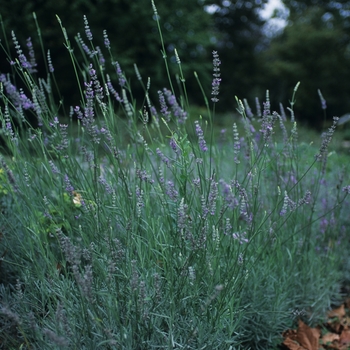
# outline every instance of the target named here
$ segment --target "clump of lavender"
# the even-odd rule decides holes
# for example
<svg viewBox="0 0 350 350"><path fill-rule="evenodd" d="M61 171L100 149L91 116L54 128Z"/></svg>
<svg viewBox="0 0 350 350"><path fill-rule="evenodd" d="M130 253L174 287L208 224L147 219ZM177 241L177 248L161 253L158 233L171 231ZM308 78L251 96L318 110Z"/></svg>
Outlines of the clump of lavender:
<svg viewBox="0 0 350 350"><path fill-rule="evenodd" d="M167 135L156 134L160 129L147 119L159 120L153 104L149 78L145 92L144 106L139 109L119 63L111 59L119 92L114 89L110 76L103 71L108 68L103 55L103 49L111 50L106 31L103 35L105 48L94 47L88 22L84 16L85 33L89 41L87 46L79 36L78 43L101 69L95 70L93 65L85 66L85 103L70 110L69 118L76 114L81 122L78 127L84 134L85 129L94 142L81 138L84 143L75 150L71 146L81 141L68 139L67 124L60 124L61 116L45 101L50 82L42 81L31 88L33 102L11 83L8 75L0 75L7 98L2 120L7 144L13 136L12 113L29 107L44 121L43 138L32 128L28 134L35 135L42 156L28 157L22 140L18 136L18 151L10 171L0 156L0 177L7 185L6 190L18 185L21 191L10 193L16 200L16 228L18 219L22 228L16 237L26 241L19 245L24 262L38 266L25 272L28 279L38 281L39 288L26 284L21 297L23 315L33 304L33 326L33 347L44 348L50 345L65 347L85 343L134 348L140 345L158 347L172 342L170 327L177 328L176 340L181 348L191 345L196 348L220 346L221 341L237 335L237 345L250 342L255 330L249 335L252 315L248 308L263 310L258 317L271 319L271 307L275 294L274 281L287 281L290 275L289 264L293 254L304 254L302 263L294 259L292 275L302 276L306 265L316 279L320 260L312 255L314 246L306 250L305 236L314 237L315 219L306 235L309 211L318 215L317 191L304 191L309 185L300 170L304 165L298 160L296 123L291 132L291 141L287 136L288 125L284 113L271 112L268 93L261 121L262 135L256 132L254 116L246 100L239 100L239 111L246 131L242 138L238 120L233 124L231 136L227 135L219 147L211 137L209 148L204 137L216 123L210 123L208 131L201 119L194 122L195 140L187 136L187 114L171 88L158 91L160 114L165 123ZM211 99L215 109L221 81L219 56L214 50ZM284 143L293 143L294 148L285 153L277 142L266 147L277 118L280 123ZM324 234L337 226L330 224L341 216L332 213L322 221ZM325 134L320 153L324 155L335 126ZM227 321L227 310L239 320L232 327ZM286 282L281 298L294 298ZM49 312L42 316L42 300L50 300ZM340 183L338 189L343 188L343 202L350 192L350 187ZM311 202L314 207L310 210L296 210ZM34 54L29 52L28 63L34 67ZM135 65L136 79L143 86L142 79ZM50 298L51 290L61 298ZM280 318L285 311L275 308ZM331 274L321 276L324 282ZM156 18L160 19L152 1ZM211 318L211 310L215 310L215 318ZM181 63L175 50L176 62ZM27 319L19 313L20 321ZM46 266L43 274L41 262Z"/></svg>

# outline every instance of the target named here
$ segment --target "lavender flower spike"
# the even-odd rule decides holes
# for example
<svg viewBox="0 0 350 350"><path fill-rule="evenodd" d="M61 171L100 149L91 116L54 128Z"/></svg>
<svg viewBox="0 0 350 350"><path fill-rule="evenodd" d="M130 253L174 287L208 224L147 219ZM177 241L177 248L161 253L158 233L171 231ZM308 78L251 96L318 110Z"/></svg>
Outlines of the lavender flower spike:
<svg viewBox="0 0 350 350"><path fill-rule="evenodd" d="M214 70L213 76L214 78L212 82L212 90L211 95L213 95L212 99L211 100L215 103L219 101L219 100L217 97L219 93L219 88L221 80L220 75L220 70L219 65L220 67L221 62L217 53L217 51L213 51L213 72Z"/></svg>
<svg viewBox="0 0 350 350"><path fill-rule="evenodd" d="M90 28L86 15L83 16L85 28L85 33L88 40L91 41L93 40L93 36L91 31Z"/></svg>
<svg viewBox="0 0 350 350"><path fill-rule="evenodd" d="M204 138L204 135L201 126L200 126L198 121L195 121L195 127L196 135L198 136L199 142L199 146L202 152L204 152L208 151L208 146L207 148L206 142Z"/></svg>

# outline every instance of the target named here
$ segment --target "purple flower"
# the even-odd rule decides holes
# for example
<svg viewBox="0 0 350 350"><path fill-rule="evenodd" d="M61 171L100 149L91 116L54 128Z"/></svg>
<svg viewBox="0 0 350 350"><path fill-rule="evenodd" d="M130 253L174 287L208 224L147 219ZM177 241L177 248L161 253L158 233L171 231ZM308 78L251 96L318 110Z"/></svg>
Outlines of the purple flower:
<svg viewBox="0 0 350 350"><path fill-rule="evenodd" d="M208 150L202 129L201 128L198 121L195 121L195 128L196 134L198 137L200 150L203 152L209 151Z"/></svg>
<svg viewBox="0 0 350 350"><path fill-rule="evenodd" d="M346 194L350 194L350 185L347 186L342 188L342 191L346 193Z"/></svg>
<svg viewBox="0 0 350 350"><path fill-rule="evenodd" d="M136 76L139 81L142 81L142 77L139 71L138 67L134 62L134 68Z"/></svg>
<svg viewBox="0 0 350 350"><path fill-rule="evenodd" d="M79 32L77 35L77 39L76 39L81 46L85 53L91 58L94 56L93 52L92 52L84 42L85 41L81 38L81 34Z"/></svg>
<svg viewBox="0 0 350 350"><path fill-rule="evenodd" d="M292 211L296 209L296 205L289 197L287 191L285 191L284 201L283 204L280 214L280 216L285 216L287 214L288 210L290 210Z"/></svg>
<svg viewBox="0 0 350 350"><path fill-rule="evenodd" d="M169 144L176 154L178 154L180 150L174 137L171 137L170 140Z"/></svg>
<svg viewBox="0 0 350 350"><path fill-rule="evenodd" d="M48 50L47 55L47 61L50 74L51 73L55 72L54 71L54 69L51 58L50 50Z"/></svg>
<svg viewBox="0 0 350 350"><path fill-rule="evenodd" d="M206 199L203 194L201 197L202 216L203 220L204 219L208 216L209 212L209 210L206 204Z"/></svg>
<svg viewBox="0 0 350 350"><path fill-rule="evenodd" d="M136 172L136 176L142 181L152 184L154 183L154 181L151 177L151 175L147 174L148 173L144 170L137 169Z"/></svg>
<svg viewBox="0 0 350 350"><path fill-rule="evenodd" d="M240 141L237 126L235 122L233 125L233 130L234 144L234 148L233 152L234 154L234 161L237 165L238 164L241 162L238 160L238 156L240 151L241 145Z"/></svg>
<svg viewBox="0 0 350 350"><path fill-rule="evenodd" d="M104 44L107 49L110 50L111 46L110 48L110 41L108 37L107 32L108 31L104 30L103 31Z"/></svg>
<svg viewBox="0 0 350 350"><path fill-rule="evenodd" d="M208 208L211 215L214 216L216 211L216 203L218 195L218 183L214 180L213 176L210 180L211 182L210 187L210 191L208 197Z"/></svg>
<svg viewBox="0 0 350 350"><path fill-rule="evenodd" d="M217 51L214 51L212 52L213 56L213 69L214 73L213 73L212 90L211 95L213 95L212 99L211 100L215 103L219 101L219 100L217 97L219 93L219 88L221 81L220 75L220 70L219 65L220 67L221 62L217 53Z"/></svg>
<svg viewBox="0 0 350 350"><path fill-rule="evenodd" d="M329 128L327 132L322 135L323 140L321 145L319 153L316 155L316 159L319 160L320 160L327 154L328 146L331 141L337 125L339 118L340 117L333 117L333 123L331 127Z"/></svg>
<svg viewBox="0 0 350 350"><path fill-rule="evenodd" d="M232 230L232 226L230 222L230 219L228 218L226 218L225 222L224 235L230 235Z"/></svg>
<svg viewBox="0 0 350 350"><path fill-rule="evenodd" d="M69 143L68 138L68 133L67 131L68 125L63 124L59 124L60 130L61 139L61 143L56 146L56 149L60 151L68 148Z"/></svg>
<svg viewBox="0 0 350 350"><path fill-rule="evenodd" d="M114 62L115 68L116 66L116 71L119 81L119 85L122 87L124 87L126 83L126 80L124 76L120 66L118 62Z"/></svg>
<svg viewBox="0 0 350 350"><path fill-rule="evenodd" d="M50 163L51 170L53 174L58 174L59 172L59 170L55 164L54 164L52 160L49 160L49 165Z"/></svg>
<svg viewBox="0 0 350 350"><path fill-rule="evenodd" d="M112 187L107 181L104 177L100 176L98 179L98 181L105 189L108 194L113 194L113 189Z"/></svg>
<svg viewBox="0 0 350 350"><path fill-rule="evenodd" d="M269 116L271 114L270 109L270 101L268 100L265 102L263 102L263 107L264 105L263 112L263 116Z"/></svg>
<svg viewBox="0 0 350 350"><path fill-rule="evenodd" d="M122 103L123 101L119 95L114 88L111 82L109 75L108 74L106 75L107 81L107 86L108 90L115 98L118 102Z"/></svg>
<svg viewBox="0 0 350 350"><path fill-rule="evenodd" d="M166 164L167 167L170 167L170 161L162 152L158 147L156 150L157 155L161 158L162 162Z"/></svg>
<svg viewBox="0 0 350 350"><path fill-rule="evenodd" d="M304 196L304 197L299 200L297 205L298 207L303 205L305 204L309 204L311 200L311 192L308 190L307 190Z"/></svg>
<svg viewBox="0 0 350 350"><path fill-rule="evenodd" d="M31 73L30 69L32 68L30 63L25 56L18 42L14 32L12 30L11 35L12 33L12 39L15 46L16 52L17 52L19 61L22 67L29 70Z"/></svg>
<svg viewBox="0 0 350 350"><path fill-rule="evenodd" d="M72 186L69 178L67 174L65 174L64 179L66 186L66 191L72 193L74 191L74 187Z"/></svg>
<svg viewBox="0 0 350 350"><path fill-rule="evenodd" d="M87 102L86 101L86 106L84 111L83 126L87 126L93 122L94 118L94 111L93 104L94 96L94 92L92 88L92 82L88 83L85 82L86 92L85 90L85 95Z"/></svg>
<svg viewBox="0 0 350 350"><path fill-rule="evenodd" d="M33 104L34 111L36 112L39 125L42 125L42 117L43 111L41 107L42 106L47 108L47 106L45 102L45 99L41 91L36 87L35 86L32 92Z"/></svg>
<svg viewBox="0 0 350 350"><path fill-rule="evenodd" d="M180 232L182 231L186 228L187 216L186 214L188 207L185 203L184 205L184 198L182 198L178 209L178 218L177 225Z"/></svg>
<svg viewBox="0 0 350 350"><path fill-rule="evenodd" d="M5 123L4 133L7 137L8 135L13 141L15 138L15 134L13 130L11 120L9 111L8 106L9 105L5 104L5 109L4 113L5 117Z"/></svg>
<svg viewBox="0 0 350 350"><path fill-rule="evenodd" d="M93 83L93 84L95 95L99 100L100 101L102 101L103 97L103 89L97 77L96 71L93 67L91 63L89 67L89 72L91 79L91 80Z"/></svg>
<svg viewBox="0 0 350 350"><path fill-rule="evenodd" d="M91 41L93 40L93 38L89 25L86 15L84 15L83 18L84 18L85 32L88 40Z"/></svg>
<svg viewBox="0 0 350 350"><path fill-rule="evenodd" d="M193 179L192 182L195 187L199 188L200 186L200 178L195 178L197 179Z"/></svg>
<svg viewBox="0 0 350 350"><path fill-rule="evenodd" d="M171 113L172 112L168 111L168 106L166 104L163 92L162 91L158 91L160 105L161 107L161 112L167 122L171 119L170 118Z"/></svg>
<svg viewBox="0 0 350 350"><path fill-rule="evenodd" d="M106 61L101 50L99 46L96 46L96 50L98 55L99 60L99 64L100 64L102 70L106 69L105 68L105 63Z"/></svg>
<svg viewBox="0 0 350 350"><path fill-rule="evenodd" d="M35 68L37 65L35 58L35 55L32 43L30 36L27 40L27 46L29 50L30 64L30 70L28 70L32 73L36 73L38 71Z"/></svg>
<svg viewBox="0 0 350 350"><path fill-rule="evenodd" d="M239 240L240 245L241 244L249 242L249 240L244 236L246 236L246 232L241 233L237 232L235 233L233 233L232 236L234 239Z"/></svg>
<svg viewBox="0 0 350 350"><path fill-rule="evenodd" d="M223 180L220 180L219 182L222 187L223 185L223 189L222 192L223 196L228 208L233 209L237 207L238 206L238 202L237 197L236 199L232 190L232 187Z"/></svg>
<svg viewBox="0 0 350 350"><path fill-rule="evenodd" d="M259 99L257 96L255 100L256 104L257 116L260 117L262 116L260 102L259 103Z"/></svg>
<svg viewBox="0 0 350 350"><path fill-rule="evenodd" d="M178 192L175 188L175 186L173 182L171 181L167 181L166 186L166 193L172 200L176 200L178 196Z"/></svg>
<svg viewBox="0 0 350 350"><path fill-rule="evenodd" d="M249 118L253 118L254 116L249 105L246 98L245 100L244 98L243 103L244 101L244 105L246 112L246 113Z"/></svg>
<svg viewBox="0 0 350 350"><path fill-rule="evenodd" d="M327 108L326 100L324 98L320 90L318 88L318 93L321 101L321 105L323 110L326 110Z"/></svg>
<svg viewBox="0 0 350 350"><path fill-rule="evenodd" d="M240 185L240 184L236 179L234 182L233 180L233 185L237 188L239 192L240 206L240 213L242 217L243 218L247 219L249 218L248 211L249 207L248 196L246 189Z"/></svg>
<svg viewBox="0 0 350 350"><path fill-rule="evenodd" d="M172 94L170 90L164 88L163 91L164 94L166 98L168 105L170 106L174 116L179 123L182 124L186 121L187 117L187 112L182 109L178 103L175 96Z"/></svg>

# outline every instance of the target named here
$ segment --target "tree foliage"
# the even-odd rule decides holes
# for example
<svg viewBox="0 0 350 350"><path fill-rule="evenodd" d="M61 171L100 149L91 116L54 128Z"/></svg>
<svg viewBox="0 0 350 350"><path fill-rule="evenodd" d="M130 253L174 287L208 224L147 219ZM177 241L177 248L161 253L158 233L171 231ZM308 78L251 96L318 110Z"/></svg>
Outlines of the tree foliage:
<svg viewBox="0 0 350 350"><path fill-rule="evenodd" d="M235 106L234 95L252 100L256 96L263 97L266 89L271 90L271 96L276 96L274 108L280 102L286 103L291 96L293 88L297 82L302 81L297 96L296 112L301 118L310 120L313 125L324 117L317 91L321 91L327 102L329 118L349 112L350 108L350 86L347 82L350 77L350 2L323 0L282 0L289 11L287 26L282 33L271 40L264 35L263 28L265 21L261 18L260 11L269 0L192 0L175 0L169 1L155 0L165 45L165 52L162 52L156 19L150 0L122 0L32 1L17 0L2 3L1 12L7 38L2 37L2 44L6 46L6 40L11 41L11 29L15 32L18 40L25 49L25 39L31 35L35 47L39 48L32 13L36 12L45 48L50 50L59 85L69 105L79 102L76 85L72 79L74 75L68 53L63 44L64 40L56 15L60 17L76 50L73 39L77 33L88 43L84 31L83 15L87 16L94 38L94 43L104 49L103 30L107 31L111 44L113 57L131 81L132 88L139 100L144 97L134 72L134 62L138 66L144 82L151 78L152 92L169 85L162 56L167 56L173 81L175 76L179 72L174 52L175 47L179 54L189 94L196 97L192 102L203 103L202 96L198 93L198 87L192 72L197 71L206 93L210 93L212 76L211 51L217 50L221 61L221 82L218 108L227 111ZM4 55L0 60L0 71L4 73L10 71L8 60ZM39 60L39 74L44 62ZM14 54L14 45L10 44Z"/></svg>
<svg viewBox="0 0 350 350"><path fill-rule="evenodd" d="M151 0L90 0L70 1L66 0L54 1L30 1L19 0L2 3L1 12L5 29L10 41L10 31L14 30L19 41L25 48L25 39L31 35L35 43L36 28L31 14L35 11L41 31L45 49L50 49L54 66L59 73L60 86L70 95L74 95L74 90L72 84L72 71L68 53L63 44L64 39L58 22L55 15L59 16L73 44L75 35L80 32L83 39L87 42L84 32L83 15L86 15L96 43L103 47L103 30L107 31L114 59L118 62L128 78L135 78L134 63L136 63L145 83L150 76L152 83L159 89L169 85L166 77L156 19L152 9ZM163 33L166 52L173 75L179 71L175 62L174 48L178 51L185 76L190 77L189 85L194 83L193 72L195 69L206 82L210 85L210 60L212 48L210 37L213 26L212 16L203 9L204 2L200 0L196 1L173 0L164 2L155 0ZM9 71L8 66L2 61L1 71ZM136 82L132 89L137 91Z"/></svg>
<svg viewBox="0 0 350 350"><path fill-rule="evenodd" d="M293 88L297 82L302 81L297 94L297 114L302 120L307 120L314 126L320 126L323 119L323 113L318 93L319 89L327 102L327 114L330 119L334 115L342 115L350 110L350 105L348 97L350 93L350 87L348 83L350 76L350 57L349 14L350 3L341 6L339 2L329 1L317 1L317 7L314 0L306 1L294 1L284 0L285 5L289 7L290 13L288 24L281 35L275 38L272 42L270 48L266 51L264 60L266 65L267 79L266 86L273 91L272 96L278 96L279 101L286 101L291 94Z"/></svg>
<svg viewBox="0 0 350 350"><path fill-rule="evenodd" d="M237 1L217 0L212 2L216 5L216 9L214 13L215 27L222 36L218 40L216 45L222 62L222 87L220 95L220 100L224 107L232 107L235 94L241 98L254 97L257 92L256 88L259 81L260 69L261 64L259 54L265 46L262 28L265 22L261 17L259 12L268 0L243 1L241 0Z"/></svg>

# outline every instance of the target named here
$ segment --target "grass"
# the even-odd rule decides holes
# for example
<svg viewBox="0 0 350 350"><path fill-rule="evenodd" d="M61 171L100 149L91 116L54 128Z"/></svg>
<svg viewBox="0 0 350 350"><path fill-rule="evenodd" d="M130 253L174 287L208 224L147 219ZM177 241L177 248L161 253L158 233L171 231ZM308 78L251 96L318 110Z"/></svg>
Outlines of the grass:
<svg viewBox="0 0 350 350"><path fill-rule="evenodd" d="M5 349L273 349L282 341L281 332L292 326L299 316L309 324L316 323L333 303L341 298L340 288L346 281L348 243L346 237L349 220L347 213L349 187L345 180L349 169L346 155L328 149L336 127L336 119L317 145L302 141L294 118L270 111L268 93L260 114L251 112L247 104L237 98L237 110L225 132L218 132L214 101L203 96L206 109L202 117L189 105L185 85L178 99L172 87L159 92L159 102L151 101L148 83L140 81L145 90L144 106L134 99L129 83L113 56L103 64L87 30L87 45L94 54L78 64L63 28L66 45L71 55L82 99L80 104L72 108L68 119L63 119L61 104L55 102L53 66L47 64L48 78L43 79L34 70L34 63L25 57L17 43L17 56L12 67L14 75L2 75L2 136L4 148L0 167L2 283L0 291L1 346ZM219 97L220 61L214 54L214 98ZM26 86L22 92L13 82L14 76ZM37 123L29 126L25 118L30 115ZM183 80L179 58L179 77ZM108 42L104 51L110 54ZM290 112L294 105L293 95Z"/></svg>

